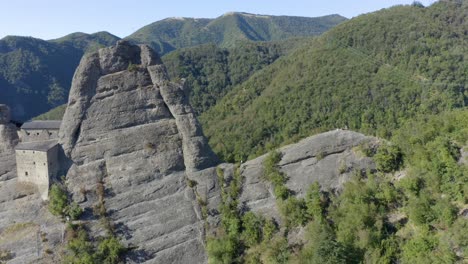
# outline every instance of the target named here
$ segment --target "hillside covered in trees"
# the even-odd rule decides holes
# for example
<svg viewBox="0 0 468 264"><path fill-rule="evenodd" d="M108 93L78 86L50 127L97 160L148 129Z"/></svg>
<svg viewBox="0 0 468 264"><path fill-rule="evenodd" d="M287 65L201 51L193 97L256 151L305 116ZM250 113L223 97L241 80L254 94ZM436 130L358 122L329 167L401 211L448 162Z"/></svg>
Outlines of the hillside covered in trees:
<svg viewBox="0 0 468 264"><path fill-rule="evenodd" d="M180 49L163 56L163 60L172 78L184 78L189 92L191 104L195 111L199 114L207 110L231 90L235 86L247 80L251 75L269 65L282 56L290 52L305 42L309 38L293 38L289 40L270 42L239 41L234 48L222 48L212 44L201 45L196 47Z"/></svg>
<svg viewBox="0 0 468 264"><path fill-rule="evenodd" d="M214 106L200 117L205 133L209 137L211 145L220 157L227 161L239 161L254 157L278 146L321 131L338 128L347 128L390 139L393 133L404 121L422 114L436 114L446 110L465 107L468 103L467 78L468 74L467 49L468 45L467 32L468 3L464 1L440 1L426 8L420 5L399 6L360 16L341 24L323 35L310 41L290 54L279 59L269 66L256 73L243 83L235 87Z"/></svg>
<svg viewBox="0 0 468 264"><path fill-rule="evenodd" d="M24 121L47 111L66 102L73 74L83 54L105 46L113 45L119 38L107 32L99 32L92 34L78 33L70 34L61 38L47 41L28 37L9 36L0 40L0 103L7 103L13 110L13 119L20 121ZM232 13L213 19L167 19L153 23L142 28L126 38L133 42L145 44L149 44L162 55L175 49L210 43L216 45L214 53L207 56L211 57L228 56L225 51L218 50L218 47L229 47L234 49L230 53L237 52L236 50L249 49L249 54L240 54L243 58L247 56L257 57L256 50L240 43L250 41L281 40L301 36L319 35L334 26L347 19L338 15L333 15L316 18L295 17L281 16L260 16L242 13ZM198 98L198 106L204 109L214 103L219 96L224 95L223 89L238 83L237 80L227 80L225 84L221 83L216 92L207 98ZM274 47L258 48L258 59L254 59L253 64L269 64L280 55ZM232 75L242 74L233 78L245 78L252 72L260 68L254 65L252 69L234 69ZM208 90L216 85L213 80ZM188 64L188 56L182 64ZM230 61L236 60L232 54ZM236 67L244 66L247 64L240 64ZM180 75L189 77L188 73ZM208 63L211 58L203 61ZM212 75L220 72L216 70ZM227 76L231 73L223 72ZM183 56L188 55L182 51Z"/></svg>
<svg viewBox="0 0 468 264"><path fill-rule="evenodd" d="M119 38L106 32L101 32L93 34L76 33L58 40L46 41L29 37L8 36L0 40L0 102L9 105L12 110L13 119L20 121L26 120L34 116L45 112L56 106L60 105L66 102L73 74L83 54L87 51L114 44Z"/></svg>
<svg viewBox="0 0 468 264"><path fill-rule="evenodd" d="M293 37L313 36L319 35L347 19L339 15L331 15L311 18L307 17L281 16L260 15L238 12L231 12L214 19L194 18L168 18L148 25L144 27L127 37L127 39L135 42L148 44L160 54L164 54L179 48L195 46L203 44L212 43L221 47L232 47L236 46L238 41L243 41L247 40L256 41L274 41L287 39Z"/></svg>

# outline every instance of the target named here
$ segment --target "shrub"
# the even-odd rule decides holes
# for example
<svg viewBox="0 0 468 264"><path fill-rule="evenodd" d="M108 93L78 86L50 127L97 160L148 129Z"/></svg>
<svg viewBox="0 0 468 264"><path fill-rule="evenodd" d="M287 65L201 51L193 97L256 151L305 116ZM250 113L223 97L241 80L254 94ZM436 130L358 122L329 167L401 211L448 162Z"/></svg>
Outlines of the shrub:
<svg viewBox="0 0 468 264"><path fill-rule="evenodd" d="M263 261L263 263L268 263L283 264L288 263L288 262L290 255L288 244L286 238L279 236L275 236L270 242L263 255L261 258Z"/></svg>
<svg viewBox="0 0 468 264"><path fill-rule="evenodd" d="M8 250L4 249L6 250L1 249L3 250L0 250L0 263L3 263L3 261L8 261L12 259L13 258L13 254Z"/></svg>
<svg viewBox="0 0 468 264"><path fill-rule="evenodd" d="M285 226L288 227L301 226L305 224L308 220L307 213L307 208L304 199L299 199L293 196L292 196L287 199L281 202L280 202L279 206L281 214L285 222Z"/></svg>
<svg viewBox="0 0 468 264"><path fill-rule="evenodd" d="M68 202L68 198L66 193L62 188L55 184L51 187L49 194L49 203L48 207L50 212L54 215L59 216L63 216L65 215Z"/></svg>
<svg viewBox="0 0 468 264"><path fill-rule="evenodd" d="M223 236L219 238L208 238L207 243L208 263L213 264L220 264L218 263L227 264L235 263L238 247L238 243L237 239Z"/></svg>
<svg viewBox="0 0 468 264"><path fill-rule="evenodd" d="M125 252L127 250L126 249L120 242L116 237L112 236L107 238L106 238L100 242L97 248L96 257L96 259L99 259L101 263L108 264L115 264L119 263L121 254Z"/></svg>
<svg viewBox="0 0 468 264"><path fill-rule="evenodd" d="M322 199L322 195L320 191L320 185L316 182L312 184L311 185L306 194L305 202L307 208L307 212L309 216L313 217L314 220L318 220L323 218L323 210Z"/></svg>
<svg viewBox="0 0 468 264"><path fill-rule="evenodd" d="M267 220L266 220L263 226L262 232L263 236L263 241L268 241L273 238L273 236L278 229L273 219L269 219Z"/></svg>
<svg viewBox="0 0 468 264"><path fill-rule="evenodd" d="M83 212L82 208L75 202L73 202L67 207L67 211L68 217L69 215L72 220L77 220L81 215Z"/></svg>
<svg viewBox="0 0 468 264"><path fill-rule="evenodd" d="M261 217L257 216L252 212L247 212L242 218L242 224L243 230L241 236L241 237L243 241L246 246L250 247L257 244L261 241L262 235L262 228L264 224L264 219Z"/></svg>
<svg viewBox="0 0 468 264"><path fill-rule="evenodd" d="M134 72L138 70L138 65L134 64L130 62L128 66L127 70L131 72Z"/></svg>
<svg viewBox="0 0 468 264"><path fill-rule="evenodd" d="M400 150L397 146L393 145L383 145L378 148L376 155L374 157L377 166L377 170L381 171L382 172L387 173L395 171L402 165L403 158Z"/></svg>

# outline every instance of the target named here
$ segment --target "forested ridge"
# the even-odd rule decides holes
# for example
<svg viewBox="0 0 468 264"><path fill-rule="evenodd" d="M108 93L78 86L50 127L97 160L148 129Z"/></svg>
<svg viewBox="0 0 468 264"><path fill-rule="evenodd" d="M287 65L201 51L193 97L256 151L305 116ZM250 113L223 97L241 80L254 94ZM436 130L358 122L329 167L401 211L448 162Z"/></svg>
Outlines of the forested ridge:
<svg viewBox="0 0 468 264"><path fill-rule="evenodd" d="M239 41L251 40L252 41L276 41L296 37L314 36L319 35L347 19L339 15L330 15L319 17L305 17L260 15L238 12L230 12L214 19L198 18L168 18L148 25L138 30L126 38L127 39L135 42L148 44L160 54L165 54L178 48L189 47L211 43L224 48L231 48L236 46Z"/></svg>
<svg viewBox="0 0 468 264"><path fill-rule="evenodd" d="M271 152L263 163L263 180L271 183L280 215L281 225L273 219L245 211L238 198L245 182L238 173L222 190L224 203L220 206L221 224L215 236L209 236L207 246L210 263L390 263L465 263L468 256L468 160L462 160L461 151L467 152L468 142L468 112L465 108L408 120L398 129L394 131L391 140L375 148L364 143L353 151L374 159L377 165L376 170L354 171L354 176L339 192L324 189L317 183L307 187L307 194L301 198L295 196L286 186L287 175L278 170L277 165L281 158L280 152ZM289 239L299 230L303 231L300 241Z"/></svg>
<svg viewBox="0 0 468 264"><path fill-rule="evenodd" d="M114 44L119 38L106 32L101 32L93 34L75 33L60 39L47 41L30 37L9 36L0 40L0 103L4 103L10 106L12 110L12 116L15 120L24 121L34 116L45 112L67 101L69 88L74 71L84 53L105 46Z"/></svg>
<svg viewBox="0 0 468 264"><path fill-rule="evenodd" d="M468 68L467 57L467 23L468 5L466 1L442 1L425 8L417 5L409 6L398 6L357 17L340 25L321 36L310 41L290 54L279 59L269 66L257 72L246 81L235 87L212 108L200 116L204 131L217 154L226 161L239 161L254 157L278 146L318 132L336 128L347 128L390 139L393 132L406 120L421 114L436 114L442 111L466 106L468 102L467 79Z"/></svg>
<svg viewBox="0 0 468 264"><path fill-rule="evenodd" d="M120 38L107 32L99 32L91 34L76 32L57 39L47 41L30 37L8 36L0 40L0 103L7 103L13 110L13 118L20 121L24 121L47 111L66 102L73 74L83 54L105 46L113 45ZM242 46L239 42L252 41L281 40L301 36L309 36L318 35L347 19L338 15L332 15L315 18L280 16L260 16L244 13L233 13L221 16L217 19L189 18L180 19L176 18L165 19L145 26L126 38L130 41L141 44L147 44L151 46L162 55L179 48L188 47L212 43L218 47L231 48ZM214 104L213 98L200 98L201 104ZM219 91L214 97L225 94ZM218 90L222 90L225 86L219 86Z"/></svg>
<svg viewBox="0 0 468 264"><path fill-rule="evenodd" d="M234 87L247 80L251 75L269 65L275 61L280 57L290 52L309 39L307 38L293 38L288 40L269 42L239 41L234 48L222 48L212 44L201 45L196 47L180 49L163 56L163 61L169 72L172 78L184 78L189 93L191 105L198 115L211 107Z"/></svg>

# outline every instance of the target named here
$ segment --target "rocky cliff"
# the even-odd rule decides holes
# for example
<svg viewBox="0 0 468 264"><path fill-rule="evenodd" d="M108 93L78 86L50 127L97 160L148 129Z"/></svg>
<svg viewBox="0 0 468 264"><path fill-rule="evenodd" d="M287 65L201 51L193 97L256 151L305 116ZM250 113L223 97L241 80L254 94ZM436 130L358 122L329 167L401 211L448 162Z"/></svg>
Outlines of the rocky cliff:
<svg viewBox="0 0 468 264"><path fill-rule="evenodd" d="M218 207L221 201L217 167L224 169L225 184L227 188L236 168L235 164L220 164L207 142L188 102L183 83L171 82L158 55L145 45L136 46L121 40L117 45L88 54L82 59L73 79L68 105L59 134L60 142L71 166L66 175L66 185L71 196L85 210L78 222L86 227L91 237L96 238L113 233L129 250L125 255L125 263L206 263L205 238L219 222ZM17 185L13 149L17 141L16 133L2 133L2 153L6 153L0 165L5 172L0 171L0 253L6 252L12 263L39 262L57 262L67 241L64 224L50 214L33 187ZM308 138L280 149L282 157L278 167L288 176L287 187L301 197L311 183L318 181L323 188L339 190L355 170L374 169L374 163L354 150L361 143L378 144L377 139L350 131L336 130ZM240 199L242 208L273 217L281 223L271 185L263 178L263 156L240 165L240 170L243 180ZM5 113L1 118L0 131L5 131L8 119Z"/></svg>
<svg viewBox="0 0 468 264"><path fill-rule="evenodd" d="M278 168L286 175L288 179L286 184L287 188L294 192L296 196L303 198L311 183L318 182L323 190L338 192L343 188L343 184L349 180L355 171L375 170L375 162L370 158L365 156L357 150L359 145L377 146L380 141L376 138L366 136L362 134L346 130L334 130L304 139L295 144L278 149L281 154L281 160L278 164ZM240 165L240 172L244 179L240 202L243 208L274 218L281 223L272 184L263 178L263 162L268 155L264 155Z"/></svg>
<svg viewBox="0 0 468 264"><path fill-rule="evenodd" d="M121 41L116 45L85 56L77 69L73 79L68 105L60 131L60 141L66 154L74 162L67 175L67 184L75 200L91 212L102 198L105 202L106 217L112 221L116 233L126 246L134 248L128 255L127 263L139 263L147 261L153 263L206 263L204 248L204 221L196 196L217 197L207 192L216 192L216 176L214 167L217 163L216 157L208 146L186 97L183 84L170 81L158 55L145 45L137 46ZM102 232L97 216L93 215L88 223L97 235ZM187 186L189 178L199 178L196 189ZM104 193L98 193L101 184L104 188ZM196 191L207 190L201 194Z"/></svg>

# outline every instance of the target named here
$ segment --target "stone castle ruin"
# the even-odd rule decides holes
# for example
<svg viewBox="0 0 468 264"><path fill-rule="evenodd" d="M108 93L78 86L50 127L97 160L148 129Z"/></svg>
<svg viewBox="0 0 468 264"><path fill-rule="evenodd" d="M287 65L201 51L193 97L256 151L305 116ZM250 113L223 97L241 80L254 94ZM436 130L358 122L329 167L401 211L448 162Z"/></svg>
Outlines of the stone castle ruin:
<svg viewBox="0 0 468 264"><path fill-rule="evenodd" d="M47 200L50 183L52 179L57 177L60 168L59 153L58 134L60 127L60 121L33 121L23 124L19 133L20 143L15 147L17 168L18 182L30 183L36 185L43 200Z"/></svg>

